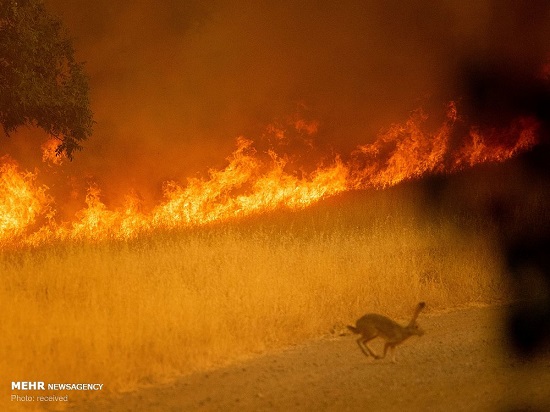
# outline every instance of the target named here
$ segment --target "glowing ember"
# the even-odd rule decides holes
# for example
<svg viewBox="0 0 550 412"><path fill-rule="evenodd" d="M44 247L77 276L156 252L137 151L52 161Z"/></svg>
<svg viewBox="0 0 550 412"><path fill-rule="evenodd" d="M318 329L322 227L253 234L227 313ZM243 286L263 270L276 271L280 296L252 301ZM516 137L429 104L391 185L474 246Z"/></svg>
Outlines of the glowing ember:
<svg viewBox="0 0 550 412"><path fill-rule="evenodd" d="M48 187L35 184L36 173L21 172L16 163L7 157L0 159L0 246L13 246L36 245L57 241L127 239L162 228L180 228L226 220L283 208L296 209L304 208L324 198L349 190L392 186L404 180L418 178L429 173L450 173L479 163L502 161L535 145L537 126L536 122L527 118L518 119L506 130L481 131L472 127L468 136L461 136L461 146L451 141L455 124L459 120L456 105L450 102L443 124L434 132L429 133L424 130L427 117L422 111L416 111L403 125L393 125L372 143L359 146L345 163L338 155L328 164L321 165L311 172L289 172L289 159L270 149L266 160L257 154L252 141L241 137L237 139L237 148L228 159L228 165L220 170L209 170L207 179L190 178L185 186L173 181L165 182L163 190L165 198L148 212L142 212L139 197L135 194L127 195L123 207L110 211L102 201L100 188L94 185L89 186L85 200L87 207L76 213L74 221L60 224L54 218L53 200L47 194ZM318 131L319 123L295 119L291 125L308 140ZM45 162L59 164L60 159L54 156L56 141L45 143L43 149ZM270 125L269 133L278 141L286 139L285 130Z"/></svg>

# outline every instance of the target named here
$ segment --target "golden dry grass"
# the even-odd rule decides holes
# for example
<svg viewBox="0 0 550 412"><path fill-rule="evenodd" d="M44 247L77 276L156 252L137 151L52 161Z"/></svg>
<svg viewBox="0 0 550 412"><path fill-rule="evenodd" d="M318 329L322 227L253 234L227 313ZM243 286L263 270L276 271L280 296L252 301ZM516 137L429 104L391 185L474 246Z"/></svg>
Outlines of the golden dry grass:
<svg viewBox="0 0 550 412"><path fill-rule="evenodd" d="M503 297L503 283L499 275L499 262L492 249L486 229L471 223L466 229L460 216L422 218L411 205L418 203L407 193L394 192L334 198L322 205L300 212L275 214L233 223L178 232L165 233L126 242L110 242L99 244L58 244L40 249L0 253L0 299L1 323L0 368L3 372L2 395L6 399L10 381L81 382L101 382L108 391L131 390L142 385L167 381L181 374L214 367L256 353L283 347L325 334L337 323L350 323L367 311L379 311L397 317L409 317L412 306L424 299L430 309L443 309L473 302L488 302Z"/></svg>

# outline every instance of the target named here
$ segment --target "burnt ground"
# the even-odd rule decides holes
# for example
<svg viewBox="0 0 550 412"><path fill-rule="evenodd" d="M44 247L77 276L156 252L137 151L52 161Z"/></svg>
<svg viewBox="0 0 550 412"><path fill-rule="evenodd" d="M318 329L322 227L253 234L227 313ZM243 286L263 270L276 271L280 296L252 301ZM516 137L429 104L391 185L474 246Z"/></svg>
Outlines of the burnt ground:
<svg viewBox="0 0 550 412"><path fill-rule="evenodd" d="M522 410L550 411L550 352L532 360L518 358L511 352L505 342L504 309L500 307L475 307L442 314L422 315L419 321L427 332L422 338L412 337L396 350L397 363L393 364L387 359L376 361L363 355L356 343L355 335L328 337L242 362L206 373L198 373L184 377L173 384L146 389L127 394L107 396L73 406L71 410L80 411L320 411L512 411ZM373 343L373 347L379 350L380 345Z"/></svg>

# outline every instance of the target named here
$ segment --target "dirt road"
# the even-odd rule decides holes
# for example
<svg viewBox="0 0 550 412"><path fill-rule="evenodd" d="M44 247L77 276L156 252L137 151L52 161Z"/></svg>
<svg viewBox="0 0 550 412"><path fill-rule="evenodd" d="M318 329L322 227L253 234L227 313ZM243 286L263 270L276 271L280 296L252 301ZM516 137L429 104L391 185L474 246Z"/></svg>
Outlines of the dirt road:
<svg viewBox="0 0 550 412"><path fill-rule="evenodd" d="M538 358L535 362L518 359L507 352L503 343L502 308L471 308L438 315L422 316L419 322L427 332L422 338L413 337L397 349L397 364L392 364L388 359L375 361L362 355L356 343L354 335L326 338L207 373L188 376L169 386L159 387L111 398L102 398L86 404L75 405L74 410L83 411L349 411L473 411L550 410L550 354Z"/></svg>

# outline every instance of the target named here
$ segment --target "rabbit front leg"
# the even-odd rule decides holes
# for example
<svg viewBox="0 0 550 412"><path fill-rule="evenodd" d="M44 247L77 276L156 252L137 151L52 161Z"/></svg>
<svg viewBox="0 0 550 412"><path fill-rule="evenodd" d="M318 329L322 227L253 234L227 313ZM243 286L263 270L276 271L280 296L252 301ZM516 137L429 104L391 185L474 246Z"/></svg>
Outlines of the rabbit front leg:
<svg viewBox="0 0 550 412"><path fill-rule="evenodd" d="M388 342L386 342L384 348L384 350L382 358L385 358L388 349L390 350L391 360L392 363L396 363L395 354L395 344Z"/></svg>

